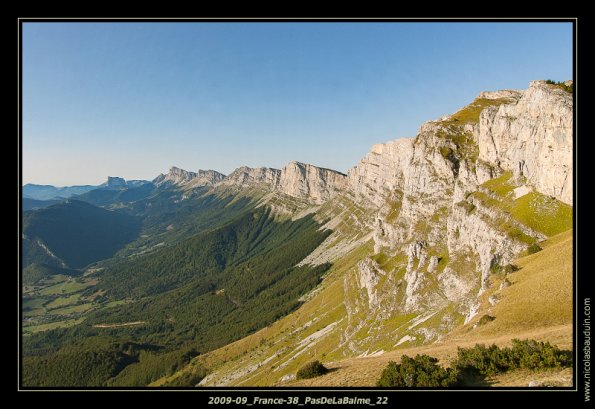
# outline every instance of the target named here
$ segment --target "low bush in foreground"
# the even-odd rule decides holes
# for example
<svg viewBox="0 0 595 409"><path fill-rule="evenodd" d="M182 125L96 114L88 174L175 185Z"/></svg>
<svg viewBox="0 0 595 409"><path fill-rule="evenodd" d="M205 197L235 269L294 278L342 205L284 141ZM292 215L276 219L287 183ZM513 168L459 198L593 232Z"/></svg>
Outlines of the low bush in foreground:
<svg viewBox="0 0 595 409"><path fill-rule="evenodd" d="M457 359L454 364L455 367L460 369L470 367L477 369L482 374L488 376L498 373L516 369L532 369L566 367L572 364L570 356L567 351L561 351L558 347L554 346L547 342L541 342L534 340L522 340L514 339L512 348L500 348L495 345L487 347L484 345L476 345L472 348L465 349L459 347Z"/></svg>
<svg viewBox="0 0 595 409"><path fill-rule="evenodd" d="M393 362L389 362L388 366L384 369L377 385L383 387L446 387L455 386L457 382L457 376L454 370L449 368L445 369L438 364L438 359L425 355L417 355L414 359L407 356L403 356L400 364Z"/></svg>
<svg viewBox="0 0 595 409"><path fill-rule="evenodd" d="M515 369L526 369L533 370L545 368L558 368L572 366L572 355L570 351L564 351L549 343L532 340L523 340L513 339L511 348L500 348L494 344L489 346L478 344L471 348L459 348L457 357L450 368L444 368L438 365L438 359L425 355L418 355L414 358L403 355L400 364L391 361L383 371L376 385L383 387L443 387L466 386L486 386L484 378Z"/></svg>
<svg viewBox="0 0 595 409"><path fill-rule="evenodd" d="M296 379L307 379L312 378L326 374L329 370L322 364L318 360L308 363L299 369L296 375Z"/></svg>

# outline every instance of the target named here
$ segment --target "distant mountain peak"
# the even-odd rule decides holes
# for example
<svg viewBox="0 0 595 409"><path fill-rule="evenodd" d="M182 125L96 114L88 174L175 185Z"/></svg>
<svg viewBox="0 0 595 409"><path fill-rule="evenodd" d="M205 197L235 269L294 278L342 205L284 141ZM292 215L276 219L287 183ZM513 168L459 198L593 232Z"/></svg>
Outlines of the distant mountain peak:
<svg viewBox="0 0 595 409"><path fill-rule="evenodd" d="M296 161L290 161L282 170L264 167L254 168L243 166L233 171L221 184L242 187L253 185L263 185L270 189L280 191L290 196L310 200L319 204L324 202L333 196L338 192L347 188L347 176L340 172Z"/></svg>
<svg viewBox="0 0 595 409"><path fill-rule="evenodd" d="M228 175L222 183L224 185L242 187L261 184L273 187L278 186L281 170L272 168L261 167L257 168L252 168L245 166L241 166Z"/></svg>
<svg viewBox="0 0 595 409"><path fill-rule="evenodd" d="M175 166L172 166L169 171L167 175L176 175L180 176L189 177L191 178L196 176L198 174L197 173L189 171L179 168Z"/></svg>
<svg viewBox="0 0 595 409"><path fill-rule="evenodd" d="M106 183L105 181L105 185L108 187L126 187L126 180L120 177L116 177L108 176L108 179Z"/></svg>
<svg viewBox="0 0 595 409"><path fill-rule="evenodd" d="M173 166L169 170L167 174L161 174L154 179L153 182L156 186L180 186L189 187L212 186L221 181L225 178L225 175L213 170L199 170L196 172L189 171Z"/></svg>
<svg viewBox="0 0 595 409"><path fill-rule="evenodd" d="M144 180L128 180L128 181L121 177L108 176L107 181L102 184L98 186L98 188L111 189L122 189L141 186L151 182Z"/></svg>
<svg viewBox="0 0 595 409"><path fill-rule="evenodd" d="M25 184L22 189L22 197L38 200L50 200L67 198L73 196L83 194L98 187L99 186L86 185L76 186L56 187L51 185L47 185Z"/></svg>

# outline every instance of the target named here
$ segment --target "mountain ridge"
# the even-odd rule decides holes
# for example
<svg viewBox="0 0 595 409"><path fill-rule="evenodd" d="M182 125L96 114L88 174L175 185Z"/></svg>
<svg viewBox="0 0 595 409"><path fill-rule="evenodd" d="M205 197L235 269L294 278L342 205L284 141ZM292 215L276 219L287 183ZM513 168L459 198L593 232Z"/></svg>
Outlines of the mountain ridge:
<svg viewBox="0 0 595 409"><path fill-rule="evenodd" d="M213 170L199 170L196 172L187 171L178 167L172 166L167 174L161 174L151 181L156 187L167 186L183 186L187 188L191 188L205 186L213 186L218 182L226 178L223 174Z"/></svg>
<svg viewBox="0 0 595 409"><path fill-rule="evenodd" d="M119 329L119 334L134 334L135 339L162 343L172 349L199 345L200 354L183 370L156 382L160 385L214 385L290 385L298 367L315 358L331 366L344 360L389 354L398 349L436 345L460 329L472 335L503 324L505 316L496 316L494 323L483 324L483 316L496 314L508 286L527 287L516 282L524 273L518 256L535 253L533 259L554 254L551 250L540 254L549 239L572 228L571 154L572 142L572 94L545 81L535 81L524 91L508 90L483 93L457 112L422 124L416 136L375 145L347 174L293 161L281 169L240 167L227 176L212 171L189 172L175 167L152 182L151 191L130 201L105 202L114 210L143 219L143 231L124 250L88 269L103 297L120 305L88 315L91 323L143 322L139 328ZM273 235L285 243L277 228L282 228L293 239L302 240L292 227L309 222L309 234L317 238L306 251L299 244L291 251L292 281L311 270L309 292L291 292L293 307L268 311L269 319L257 321L246 315L242 334L254 333L241 340L226 332L226 345L218 350L212 334L203 332L222 319L212 312L226 313L241 305L243 286L254 286L254 294L271 305L292 286L256 285L255 280L278 269L265 267L271 255L282 261L284 255L274 251L251 258ZM108 382L116 386L133 379L143 385L166 368L137 379L133 376L152 362L145 357ZM233 259L227 253L239 243L246 250L227 283L218 282L218 271ZM210 314L204 307L189 308L199 288L205 305L214 305ZM205 261L221 263L206 276ZM226 328L233 330L236 316L225 316ZM56 262L42 248L39 253L44 262ZM211 233L222 239L205 246ZM68 333L81 338L78 326Z"/></svg>
<svg viewBox="0 0 595 409"><path fill-rule="evenodd" d="M22 197L25 198L39 200L62 200L81 195L96 189L119 189L140 187L151 182L144 180L125 180L125 178L108 176L107 181L99 185L81 185L58 187L51 185L40 185L28 183L22 186Z"/></svg>
<svg viewBox="0 0 595 409"><path fill-rule="evenodd" d="M349 357L380 355L395 349L436 343L456 328L470 328L480 320L480 313L498 304L498 296L488 297L499 283L513 280L515 259L520 255L540 250L540 244L548 237L572 229L572 172L572 94L544 81L533 81L525 91L510 90L482 93L468 105L453 114L422 124L416 137L376 145L347 175L348 186L340 195L330 198L316 213L331 211L331 220L324 227L340 226L319 246L328 257L309 258L313 262L332 261L334 265L319 288L306 298L303 307L272 330L263 332L264 345L253 344L259 336L196 359L212 373L200 385L286 385L297 369L309 359L333 362ZM344 223L361 214L372 215L359 229L369 229L371 236L355 237L355 231ZM288 330L292 334L289 341L283 341ZM503 148L505 140L515 149ZM286 347L270 346L280 342Z"/></svg>

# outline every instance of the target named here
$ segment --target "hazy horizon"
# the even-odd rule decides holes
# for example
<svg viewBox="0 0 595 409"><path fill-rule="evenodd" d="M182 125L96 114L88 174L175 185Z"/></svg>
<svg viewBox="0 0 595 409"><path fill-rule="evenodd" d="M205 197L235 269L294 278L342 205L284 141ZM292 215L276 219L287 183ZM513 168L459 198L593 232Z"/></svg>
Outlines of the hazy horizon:
<svg viewBox="0 0 595 409"><path fill-rule="evenodd" d="M572 78L572 23L129 23L23 23L23 135L23 183L66 186L103 183L109 176L150 180L174 166L191 171L213 169L226 174L241 166L281 168L293 160L344 172L356 165L374 144L403 137L414 137L421 123L455 112L483 91L526 88L531 80L543 79L566 80Z"/></svg>
<svg viewBox="0 0 595 409"><path fill-rule="evenodd" d="M184 170L192 172L196 172L199 170L207 171L209 170L213 170L223 174L227 176L235 170L244 165L241 165L229 172L222 172L217 169L191 169L181 168L180 166L172 165L167 169L153 176L144 178L142 177L124 177L120 175L113 175L111 174L106 176L101 180L95 183L81 183L66 185L60 185L48 183L23 182L23 186L28 184L41 185L45 185L57 187L62 187L92 185L98 185L103 183L107 181L109 177L121 177L127 181L138 180L142 180L151 181L161 174L166 174L172 167L176 167ZM262 166L255 166L258 167L262 167L275 168L273 167L264 165ZM347 174L347 171L343 172L335 169L330 169L343 173ZM284 166L274 169L282 169L286 164ZM295 161L305 163L296 159ZM311 165L319 165L308 163ZM318 166L323 168L325 166Z"/></svg>

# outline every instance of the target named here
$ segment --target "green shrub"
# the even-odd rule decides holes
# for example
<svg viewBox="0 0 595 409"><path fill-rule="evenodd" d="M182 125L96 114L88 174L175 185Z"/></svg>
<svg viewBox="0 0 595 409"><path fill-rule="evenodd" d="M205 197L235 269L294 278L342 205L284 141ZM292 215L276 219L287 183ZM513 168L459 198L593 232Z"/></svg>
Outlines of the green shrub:
<svg viewBox="0 0 595 409"><path fill-rule="evenodd" d="M453 154L453 150L450 148L445 146L441 146L439 151L440 151L441 156L445 157L443 158L448 158Z"/></svg>
<svg viewBox="0 0 595 409"><path fill-rule="evenodd" d="M377 383L377 386L384 387L450 387L457 385L457 375L455 371L449 368L445 369L438 365L438 359L425 355L418 355L414 358L403 355L400 364L391 361L383 371L381 376Z"/></svg>
<svg viewBox="0 0 595 409"><path fill-rule="evenodd" d="M457 205L463 207L466 211L467 214L469 214L473 212L476 208L477 207L473 204L465 200L458 202Z"/></svg>
<svg viewBox="0 0 595 409"><path fill-rule="evenodd" d="M458 348L458 355L454 366L461 371L473 368L477 370L483 375L493 375L499 372L504 372L509 369L509 365L507 357L505 353L495 345L487 347L483 344L476 344L474 347L466 349L462 348Z"/></svg>
<svg viewBox="0 0 595 409"><path fill-rule="evenodd" d="M509 349L509 360L513 367L528 369L532 369L558 367L569 367L572 363L571 355L563 351L547 342L541 342L534 340L522 340L514 339L512 349Z"/></svg>
<svg viewBox="0 0 595 409"><path fill-rule="evenodd" d="M532 340L522 340L514 339L512 348L500 348L494 344L490 346L478 344L471 348L459 348L457 357L451 368L444 368L438 365L438 359L425 355L418 355L414 358L403 356L400 364L391 361L383 371L376 385L383 387L442 387L465 386L486 386L485 377L515 369L533 369L567 367L572 365L572 355L570 351L563 351L549 343ZM494 318L486 315L482 319L487 317Z"/></svg>
<svg viewBox="0 0 595 409"><path fill-rule="evenodd" d="M534 254L542 250L542 249L537 243L533 243L528 247L527 252L529 255Z"/></svg>
<svg viewBox="0 0 595 409"><path fill-rule="evenodd" d="M506 274L510 274L519 270L519 268L517 265L513 264L509 264L503 267L503 272Z"/></svg>
<svg viewBox="0 0 595 409"><path fill-rule="evenodd" d="M501 276L505 276L508 274L510 274L519 270L519 267L513 264L502 265L495 263L490 267L490 272L493 274Z"/></svg>
<svg viewBox="0 0 595 409"><path fill-rule="evenodd" d="M305 365L299 369L296 375L296 379L307 379L317 377L326 374L328 370L322 363L317 360L316 361L310 362Z"/></svg>
<svg viewBox="0 0 595 409"><path fill-rule="evenodd" d="M478 322L478 325L484 325L496 319L495 318L495 317L488 315L483 315Z"/></svg>
<svg viewBox="0 0 595 409"><path fill-rule="evenodd" d="M569 93L573 93L573 84L566 85L564 82L560 81L554 81L550 79L546 80L547 85L548 84L557 86L562 89Z"/></svg>
<svg viewBox="0 0 595 409"><path fill-rule="evenodd" d="M569 354L550 344L533 340L522 340L514 339L512 348L500 348L495 345L487 347L481 343L469 349L458 348L458 355L454 365L457 370L462 371L470 368L474 368L484 375L488 376L514 369L532 369L570 366L572 362Z"/></svg>

